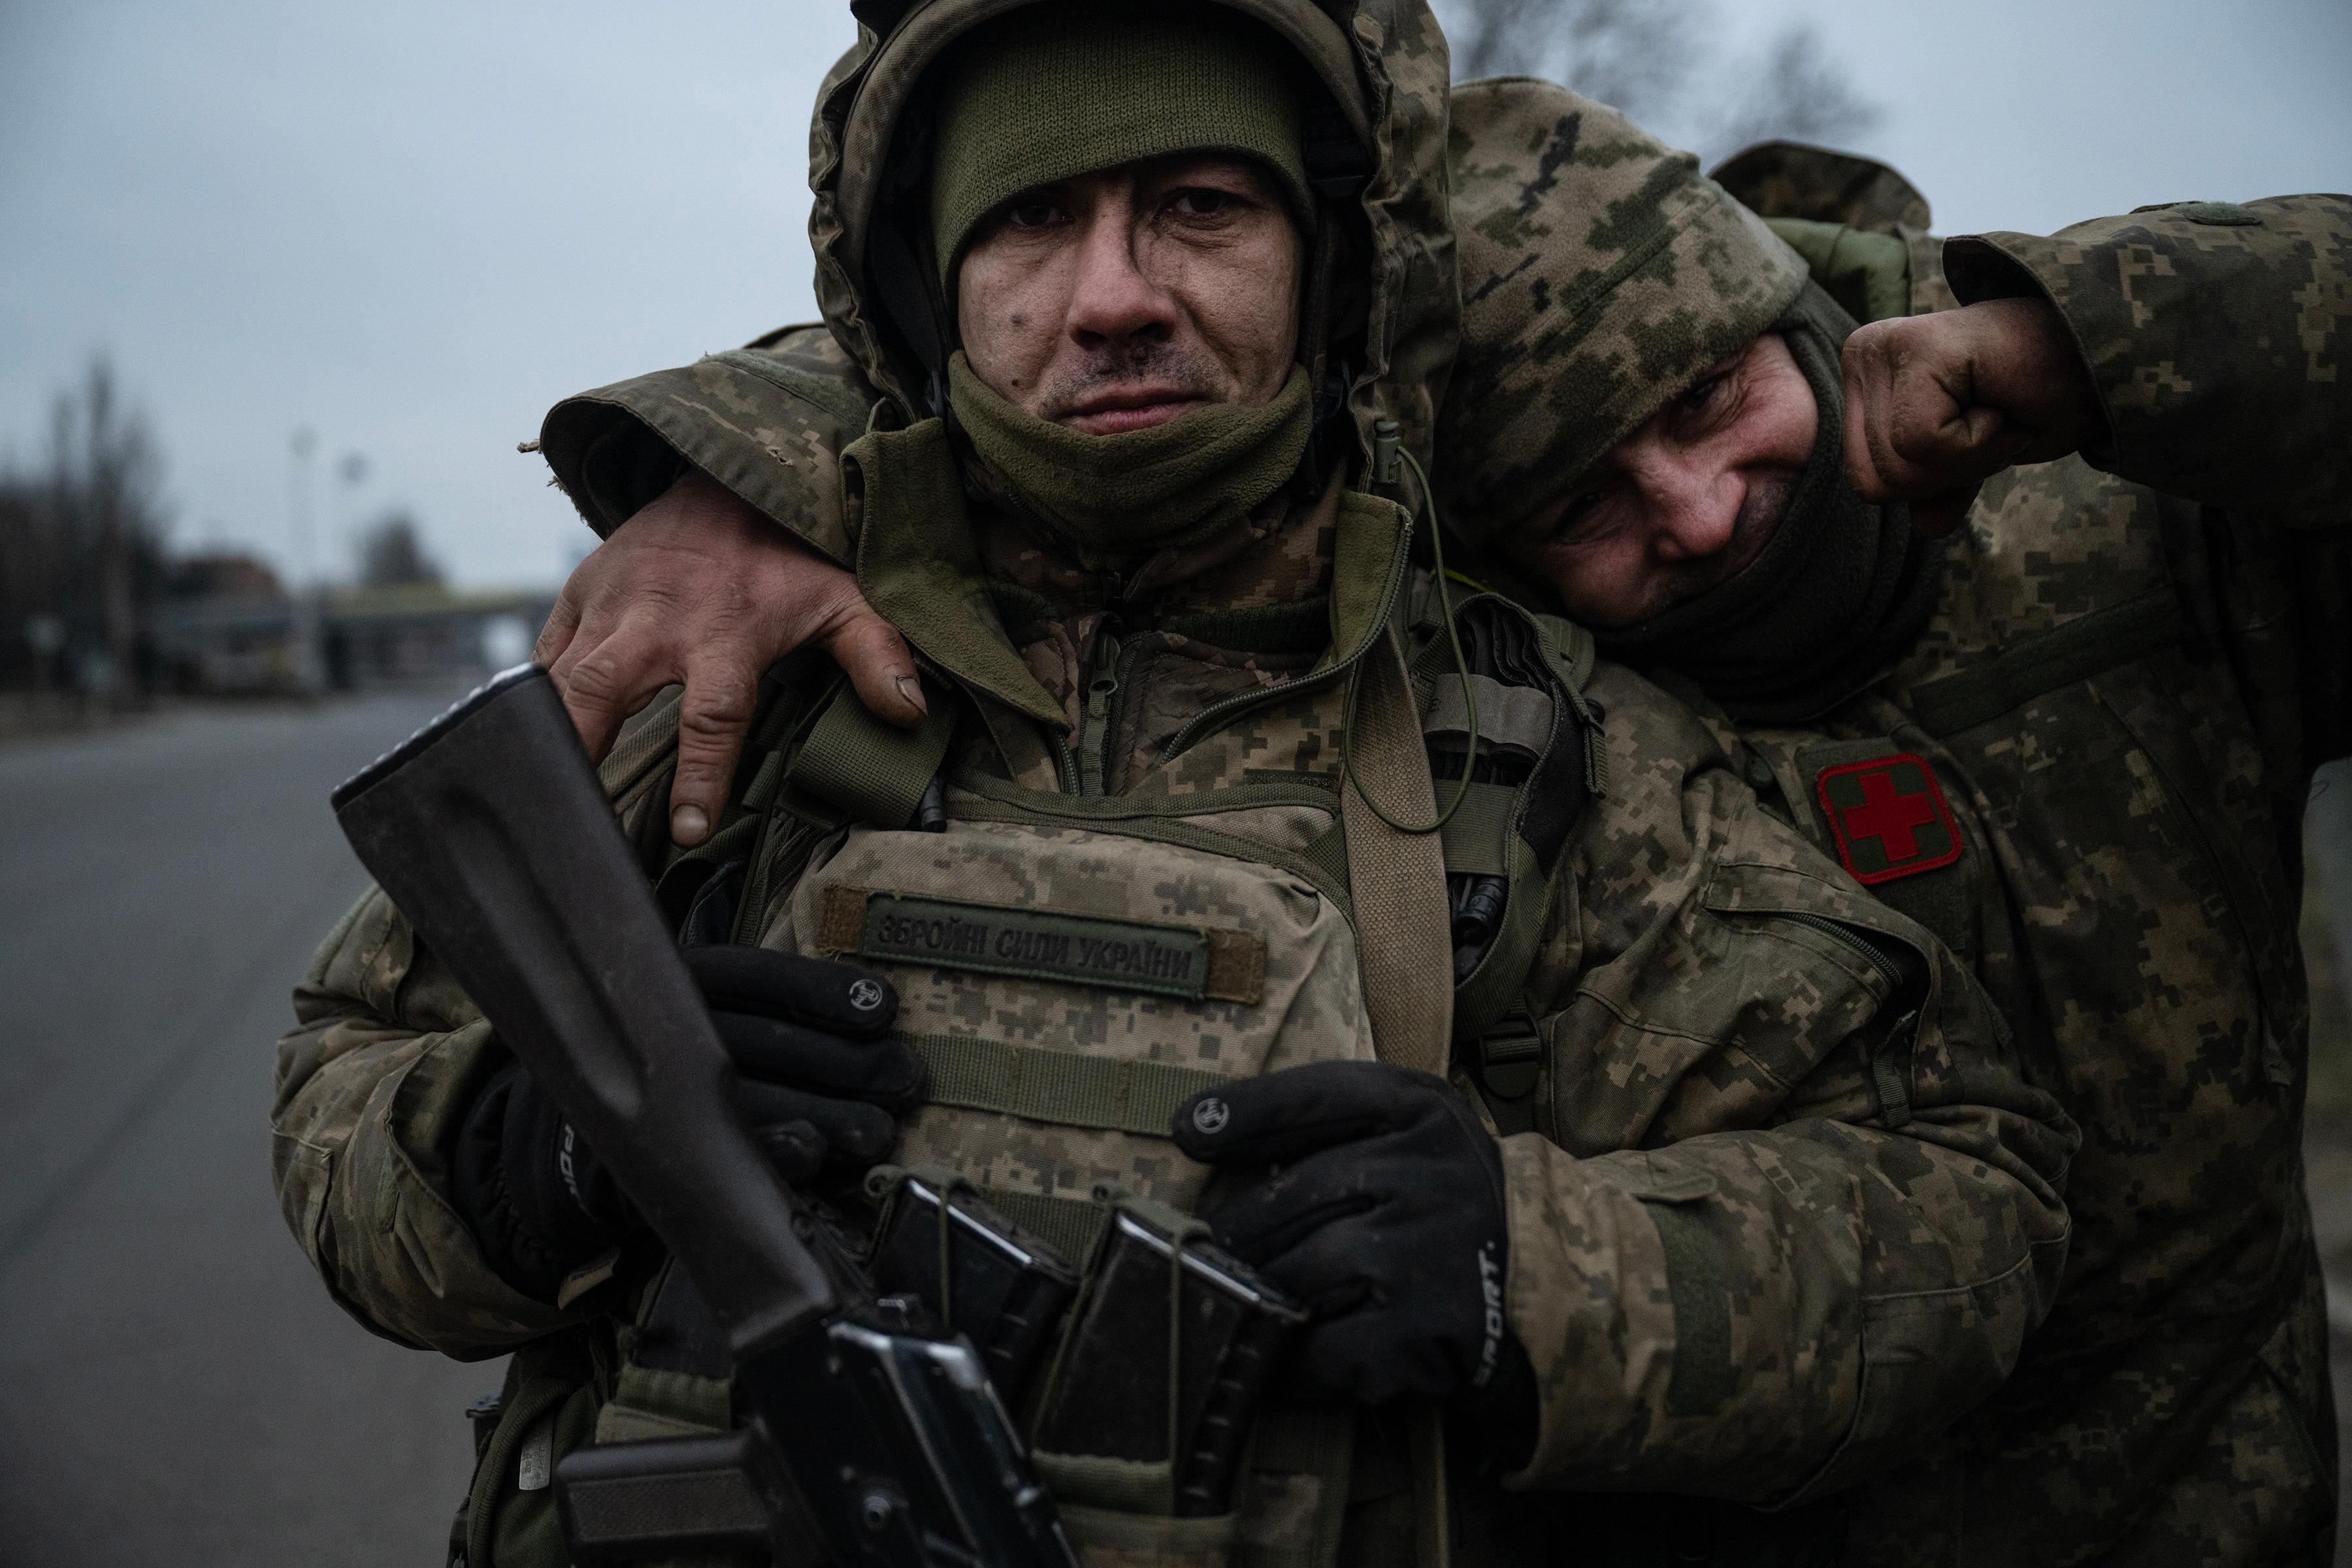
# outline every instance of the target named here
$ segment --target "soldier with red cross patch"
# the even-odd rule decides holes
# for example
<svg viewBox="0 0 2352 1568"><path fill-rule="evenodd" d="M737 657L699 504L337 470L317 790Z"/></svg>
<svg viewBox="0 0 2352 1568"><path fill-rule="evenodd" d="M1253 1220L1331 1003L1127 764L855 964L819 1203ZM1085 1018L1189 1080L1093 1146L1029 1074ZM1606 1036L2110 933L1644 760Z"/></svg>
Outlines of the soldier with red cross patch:
<svg viewBox="0 0 2352 1568"><path fill-rule="evenodd" d="M821 99L812 131L814 256L829 322L694 368L646 403L664 435L551 417L545 447L573 496L699 508L740 484L835 558L925 661L915 734L886 732L807 660L761 684L758 753L701 824L673 810L707 712L667 703L606 758L606 784L656 893L695 946L742 1110L774 1160L864 1228L877 1160L934 1167L977 1197L1089 1276L1115 1201L1183 1210L1307 1310L1229 1492L1194 1503L1193 1460L1154 1398L1058 1355L1039 1390L1011 1388L1062 1521L1089 1568L1607 1563L1578 1514L1597 1495L1675 1525L1641 1539L1676 1559L1771 1507L1810 1553L1835 1547L1840 1493L1997 1389L2063 1275L2070 1125L1951 953L1762 807L1724 739L1568 623L1489 594L1452 596L1411 554L1428 537L1430 438L1459 307L1446 224L1446 51L1421 0L1117 6L932 0L859 6L870 27ZM463 1356L516 1352L454 1543L475 1568L568 1562L545 1479L584 1445L730 1427L730 1361L702 1354L633 1215L436 956L378 892L320 950L280 1049L273 1161L288 1220L337 1300L389 1336ZM1240 1364L1199 1362L1175 1319L1122 1325L1167 1362L1166 1415ZM1060 1415L1114 1401L1138 1437L1093 1436ZM1195 1264L1180 1238L1167 1251L1171 1303ZM891 1017L864 1016L854 961Z"/></svg>
<svg viewBox="0 0 2352 1568"><path fill-rule="evenodd" d="M1497 100L1545 92L1498 85L1456 95L1457 138L1513 125L1527 153L1464 163L1455 183L1465 339L1440 437L1452 516L1486 518L1502 571L1598 627L1603 650L1657 670L1741 731L1748 775L1876 895L1939 933L1989 984L2037 1074L2085 1127L2068 1189L2074 1230L2064 1290L2003 1394L1924 1444L1918 1462L1856 1490L1842 1563L1909 1565L2330 1563L2337 1485L2325 1307L2299 1155L2309 1016L2297 931L2301 813L2314 766L2352 750L2352 644L2341 609L2352 583L2352 199L2186 202L2034 236L1933 239L1925 199L1884 165L1784 142L1750 150L1703 182L1609 111L1558 93L1549 134L1505 113ZM1647 236L1626 210L1648 203L1668 233L1729 211L1765 216L1772 232L1674 271L1629 264Z"/></svg>

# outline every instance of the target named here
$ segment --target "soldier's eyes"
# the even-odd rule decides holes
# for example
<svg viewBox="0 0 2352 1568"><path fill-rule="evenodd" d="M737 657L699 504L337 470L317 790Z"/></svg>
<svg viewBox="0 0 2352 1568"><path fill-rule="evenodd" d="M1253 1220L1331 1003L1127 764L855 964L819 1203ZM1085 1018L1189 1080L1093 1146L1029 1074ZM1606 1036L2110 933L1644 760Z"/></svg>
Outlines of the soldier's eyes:
<svg viewBox="0 0 2352 1568"><path fill-rule="evenodd" d="M1049 197L1041 195L1016 196L1000 211L1000 219L1007 226L1019 229L1033 229L1051 226L1064 216L1058 204Z"/></svg>
<svg viewBox="0 0 2352 1568"><path fill-rule="evenodd" d="M1676 400L1675 405L1678 412L1691 414L1703 412L1715 401L1726 380L1725 375L1717 374L1705 379Z"/></svg>
<svg viewBox="0 0 2352 1568"><path fill-rule="evenodd" d="M1730 416L1739 406L1738 358L1717 365L1697 384L1667 405L1667 427L1686 436L1710 429Z"/></svg>
<svg viewBox="0 0 2352 1568"><path fill-rule="evenodd" d="M1213 216L1227 213L1238 204L1238 198L1230 193L1210 187L1184 187L1171 194L1166 205L1169 210L1186 216Z"/></svg>
<svg viewBox="0 0 2352 1568"><path fill-rule="evenodd" d="M1563 507L1549 535L1549 542L1572 544L1581 542L1582 537L1595 532L1601 525L1600 510L1612 491L1606 486L1587 489L1573 495Z"/></svg>

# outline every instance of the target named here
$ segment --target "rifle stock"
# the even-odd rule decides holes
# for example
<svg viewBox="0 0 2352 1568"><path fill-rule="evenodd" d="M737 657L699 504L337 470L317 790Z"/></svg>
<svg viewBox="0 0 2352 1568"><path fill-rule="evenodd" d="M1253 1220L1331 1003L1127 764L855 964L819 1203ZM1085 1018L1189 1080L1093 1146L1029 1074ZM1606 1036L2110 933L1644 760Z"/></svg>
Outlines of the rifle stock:
<svg viewBox="0 0 2352 1568"><path fill-rule="evenodd" d="M1075 1555L971 1346L869 1300L860 1280L827 1267L809 1243L814 1226L760 1152L734 1108L732 1066L560 699L543 670L526 665L495 679L333 792L336 816L362 863L611 1172L690 1278L726 1331L754 1424L782 1458L790 1485L779 1488L743 1469L744 1494L766 1498L772 1554L796 1566L818 1558L879 1568L1003 1564L1010 1568L1076 1568ZM716 1460L701 1449L662 1456L646 1443L635 1458L605 1449L593 1464L559 1466L559 1489L572 1469L570 1513L608 1542L596 1561L635 1561L636 1507L605 1508L623 1526L597 1526L597 1498L651 1500L667 1474L691 1489Z"/></svg>
<svg viewBox="0 0 2352 1568"><path fill-rule="evenodd" d="M361 860L592 1147L694 1279L741 1360L782 1342L838 1307L837 1289L798 1232L792 1202L731 1108L732 1067L562 703L545 672L528 665L497 678L333 792L334 811Z"/></svg>

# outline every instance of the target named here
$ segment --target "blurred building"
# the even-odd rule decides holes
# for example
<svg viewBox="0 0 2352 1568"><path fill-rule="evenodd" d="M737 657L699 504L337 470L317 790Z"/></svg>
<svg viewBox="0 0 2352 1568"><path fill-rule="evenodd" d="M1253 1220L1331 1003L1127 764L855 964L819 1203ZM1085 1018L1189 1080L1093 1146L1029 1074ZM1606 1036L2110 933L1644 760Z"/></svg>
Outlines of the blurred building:
<svg viewBox="0 0 2352 1568"><path fill-rule="evenodd" d="M325 596L320 617L320 651L325 680L336 689L358 689L399 684L445 683L480 677L525 659L554 605L553 591L467 591L434 584L413 583L331 592Z"/></svg>
<svg viewBox="0 0 2352 1568"><path fill-rule="evenodd" d="M154 619L153 640L163 687L190 694L310 696L325 690L457 684L525 659L553 605L553 592L467 591L432 583L412 583L292 595L266 564L248 555L222 553L179 562Z"/></svg>
<svg viewBox="0 0 2352 1568"><path fill-rule="evenodd" d="M158 686L165 690L221 695L299 694L316 690L320 683L312 616L289 595L274 571L256 556L226 552L193 556L174 563L152 616L150 632Z"/></svg>

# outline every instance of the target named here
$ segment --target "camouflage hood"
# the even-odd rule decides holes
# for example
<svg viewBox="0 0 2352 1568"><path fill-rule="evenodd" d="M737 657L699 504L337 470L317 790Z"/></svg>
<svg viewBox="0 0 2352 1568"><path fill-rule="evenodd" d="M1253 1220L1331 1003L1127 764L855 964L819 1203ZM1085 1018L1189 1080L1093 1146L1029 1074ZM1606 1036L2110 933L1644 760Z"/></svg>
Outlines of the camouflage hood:
<svg viewBox="0 0 2352 1568"><path fill-rule="evenodd" d="M1531 78L1465 83L1454 97L1450 136L1463 300L1463 354L1443 421L1444 470L1435 477L1452 526L1478 541L1555 499L1583 469L1699 379L1704 369L1769 330L1786 314L1808 281L1805 263L1757 216L1699 173L1696 157L1670 149L1603 104Z"/></svg>
<svg viewBox="0 0 2352 1568"><path fill-rule="evenodd" d="M1844 479L1841 350L1854 319L1809 276L1806 260L1759 217L1699 173L1694 156L1673 152L1606 107L1540 80L1505 79L1467 85L1454 97L1451 146L1464 295L1463 354L1443 418L1444 464L1436 478L1448 522L1481 547L1563 494L1597 460L1722 360L1769 331L1782 335L1819 407L1818 435L1774 534L1738 574L1633 626L1598 633L1602 650L1633 665L1677 670L1746 722L1794 723L1822 713L1870 679L1914 640L1933 603L1935 552L1911 530L1905 509L1864 503Z"/></svg>
<svg viewBox="0 0 2352 1568"><path fill-rule="evenodd" d="M1340 253L1330 310L1333 368L1346 367L1344 415L1352 430L1356 474L1368 475L1374 424L1396 419L1405 448L1426 460L1458 333L1453 239L1446 208L1444 146L1449 68L1444 35L1422 0L1166 0L1167 4L1221 4L1255 20L1293 47L1330 101L1307 116L1307 174L1328 197L1364 176L1350 205L1361 216ZM924 213L933 65L965 33L1037 0L856 0L860 40L836 65L821 90L812 129L811 175L816 290L827 325L904 424L935 412L950 332L936 278L921 266L923 246L908 242Z"/></svg>

